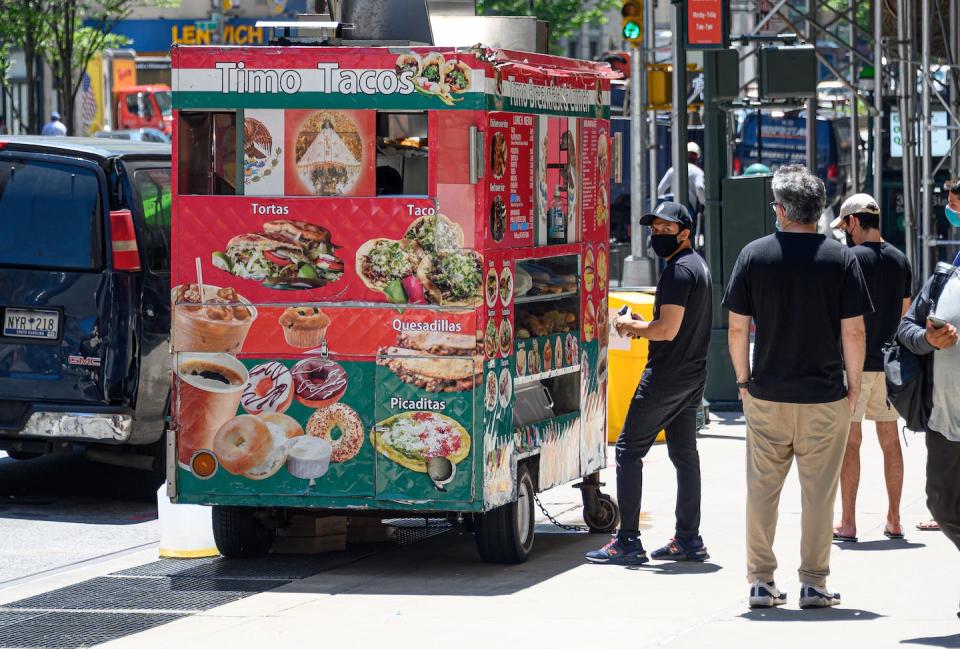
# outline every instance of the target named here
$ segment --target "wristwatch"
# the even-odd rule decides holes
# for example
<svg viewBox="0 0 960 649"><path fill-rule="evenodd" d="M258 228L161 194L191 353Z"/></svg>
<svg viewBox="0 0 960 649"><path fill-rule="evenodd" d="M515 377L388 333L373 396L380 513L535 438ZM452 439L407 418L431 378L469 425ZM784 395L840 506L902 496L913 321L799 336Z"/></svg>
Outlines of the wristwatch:
<svg viewBox="0 0 960 649"><path fill-rule="evenodd" d="M737 382L736 385L738 389L745 389L749 387L749 381L745 382Z"/></svg>

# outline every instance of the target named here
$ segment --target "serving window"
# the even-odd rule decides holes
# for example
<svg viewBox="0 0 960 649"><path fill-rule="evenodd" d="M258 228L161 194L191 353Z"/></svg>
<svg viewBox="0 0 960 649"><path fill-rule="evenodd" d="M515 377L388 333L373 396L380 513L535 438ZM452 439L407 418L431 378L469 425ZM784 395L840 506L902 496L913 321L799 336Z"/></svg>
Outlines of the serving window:
<svg viewBox="0 0 960 649"><path fill-rule="evenodd" d="M241 193L237 179L237 116L235 112L180 112L178 130L178 185L180 194L217 195L233 195Z"/></svg>
<svg viewBox="0 0 960 649"><path fill-rule="evenodd" d="M419 112L378 112L376 118L376 192L377 196L404 195L428 195L428 166L429 152L427 111Z"/></svg>

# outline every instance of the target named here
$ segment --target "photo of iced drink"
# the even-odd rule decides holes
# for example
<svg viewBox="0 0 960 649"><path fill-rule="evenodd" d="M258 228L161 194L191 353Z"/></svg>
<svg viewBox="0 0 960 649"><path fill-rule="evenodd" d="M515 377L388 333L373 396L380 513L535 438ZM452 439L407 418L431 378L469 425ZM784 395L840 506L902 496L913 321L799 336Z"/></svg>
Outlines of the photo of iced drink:
<svg viewBox="0 0 960 649"><path fill-rule="evenodd" d="M177 456L180 465L189 466L190 457L199 449L211 449L213 437L221 425L236 415L244 386L248 376L246 368L234 357L224 353L181 353L177 358L175 385L175 398L179 399L178 408Z"/></svg>
<svg viewBox="0 0 960 649"><path fill-rule="evenodd" d="M239 353L257 313L256 308L252 306L232 288L203 285L204 300L200 296L200 291L197 284L183 284L172 289L174 317L173 328L173 351Z"/></svg>

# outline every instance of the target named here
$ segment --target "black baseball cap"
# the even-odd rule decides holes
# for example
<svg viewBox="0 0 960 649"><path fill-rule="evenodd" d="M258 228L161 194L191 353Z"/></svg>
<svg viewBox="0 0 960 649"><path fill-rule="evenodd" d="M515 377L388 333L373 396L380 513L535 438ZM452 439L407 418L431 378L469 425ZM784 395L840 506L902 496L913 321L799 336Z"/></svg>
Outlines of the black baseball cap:
<svg viewBox="0 0 960 649"><path fill-rule="evenodd" d="M679 203L666 201L658 205L654 212L645 214L640 218L640 224L646 226L651 225L655 219L661 219L667 221L678 223L681 229L687 229L692 230L693 226L692 219L686 207Z"/></svg>

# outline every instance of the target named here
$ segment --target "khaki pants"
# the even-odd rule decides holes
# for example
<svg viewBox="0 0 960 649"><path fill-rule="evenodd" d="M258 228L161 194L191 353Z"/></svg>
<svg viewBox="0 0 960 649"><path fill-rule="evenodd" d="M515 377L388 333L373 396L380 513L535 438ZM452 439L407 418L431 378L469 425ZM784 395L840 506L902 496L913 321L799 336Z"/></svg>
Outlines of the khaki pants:
<svg viewBox="0 0 960 649"><path fill-rule="evenodd" d="M795 456L797 461L802 501L800 582L824 588L829 571L834 506L840 470L850 426L850 415L848 399L822 404L799 404L774 402L748 397L743 405L747 424L747 512L746 516L748 580L772 581L777 564L773 546L778 517L778 506L782 486Z"/></svg>

